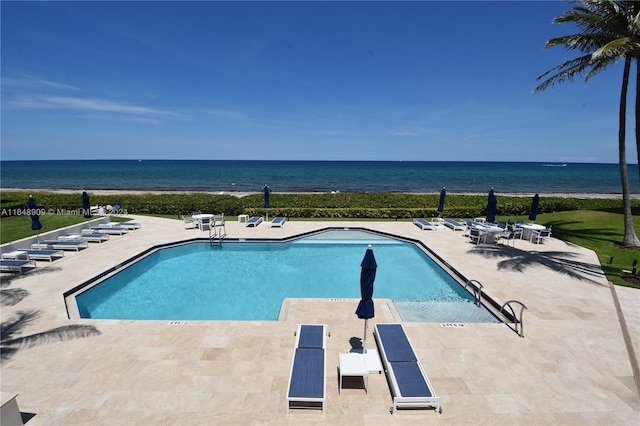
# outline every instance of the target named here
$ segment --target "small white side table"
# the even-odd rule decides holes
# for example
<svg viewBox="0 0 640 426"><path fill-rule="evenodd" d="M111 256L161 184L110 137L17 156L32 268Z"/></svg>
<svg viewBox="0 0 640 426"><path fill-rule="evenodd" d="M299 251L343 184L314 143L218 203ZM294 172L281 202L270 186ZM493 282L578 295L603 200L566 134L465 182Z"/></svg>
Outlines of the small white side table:
<svg viewBox="0 0 640 426"><path fill-rule="evenodd" d="M343 378L345 376L355 376L362 377L364 382L365 390L368 394L368 380L369 370L367 366L365 355L358 353L339 353L339 393L342 388Z"/></svg>
<svg viewBox="0 0 640 426"><path fill-rule="evenodd" d="M248 221L249 217L249 215L241 214L243 215L238 215L238 222L241 223L246 223Z"/></svg>

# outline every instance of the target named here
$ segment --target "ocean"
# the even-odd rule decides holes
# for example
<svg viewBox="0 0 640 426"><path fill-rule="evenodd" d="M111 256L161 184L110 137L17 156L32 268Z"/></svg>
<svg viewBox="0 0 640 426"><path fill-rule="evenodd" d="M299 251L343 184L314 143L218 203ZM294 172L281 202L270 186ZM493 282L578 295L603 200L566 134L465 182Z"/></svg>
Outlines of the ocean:
<svg viewBox="0 0 640 426"><path fill-rule="evenodd" d="M0 161L0 188L95 190L154 190L236 192L260 192L266 182L273 192L395 192L418 193L439 192L442 187L453 193L482 193L493 187L499 193L582 193L613 194L622 193L618 164L583 163L486 162L372 161L275 161L180 160L58 160L54 161ZM640 193L637 164L628 165L631 193Z"/></svg>

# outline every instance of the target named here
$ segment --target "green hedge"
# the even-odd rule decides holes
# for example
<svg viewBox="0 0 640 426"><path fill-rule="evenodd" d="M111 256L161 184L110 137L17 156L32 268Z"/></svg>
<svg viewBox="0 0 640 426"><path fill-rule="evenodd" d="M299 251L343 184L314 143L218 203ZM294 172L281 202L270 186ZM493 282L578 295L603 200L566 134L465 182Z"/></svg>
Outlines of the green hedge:
<svg viewBox="0 0 640 426"><path fill-rule="evenodd" d="M375 193L299 194L271 194L269 215L293 218L358 218L387 219L437 216L438 194ZM89 194L92 205L118 205L130 214L182 215L197 210L205 212L220 212L230 216L241 214L262 216L266 214L261 193L241 197L225 194L185 193L96 195ZM81 194L66 194L50 192L9 192L3 191L1 205L3 210L25 207L29 194L33 194L40 207L59 209L76 209L81 207ZM552 197L544 197L540 198L539 213L547 213L576 210L588 210L622 212L622 201L618 199L587 199ZM484 216L487 199L487 195L466 195L450 194L446 199L444 216L456 218ZM521 216L530 214L531 197L503 196L498 195L498 215ZM640 200L631 200L635 214L640 213Z"/></svg>

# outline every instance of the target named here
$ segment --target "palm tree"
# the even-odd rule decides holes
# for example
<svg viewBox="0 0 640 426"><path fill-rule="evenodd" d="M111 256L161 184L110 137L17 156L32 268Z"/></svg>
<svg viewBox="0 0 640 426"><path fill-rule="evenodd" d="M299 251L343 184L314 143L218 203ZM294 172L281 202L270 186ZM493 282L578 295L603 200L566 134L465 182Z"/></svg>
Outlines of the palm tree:
<svg viewBox="0 0 640 426"><path fill-rule="evenodd" d="M547 41L543 47L563 46L569 50L582 52L583 55L567 61L539 75L537 81L543 80L534 90L534 94L565 80L573 81L576 76L582 76L585 82L595 75L613 65L618 59L623 58L624 63L619 112L619 162L623 199L624 223L624 234L622 245L626 247L640 247L640 241L635 232L632 218L625 144L626 113L627 91L632 60L636 60L636 82L640 83L640 2L631 1L606 0L573 0L574 7L552 21L559 24L572 23L582 32L553 38ZM640 85L636 83L636 104L635 113L636 145L640 160Z"/></svg>

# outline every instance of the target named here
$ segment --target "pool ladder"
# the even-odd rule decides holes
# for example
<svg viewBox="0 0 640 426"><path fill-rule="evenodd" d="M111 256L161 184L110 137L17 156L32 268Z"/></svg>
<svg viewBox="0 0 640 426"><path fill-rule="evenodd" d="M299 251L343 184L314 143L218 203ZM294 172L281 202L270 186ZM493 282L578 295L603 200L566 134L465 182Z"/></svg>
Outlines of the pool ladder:
<svg viewBox="0 0 640 426"><path fill-rule="evenodd" d="M209 239L211 244L216 243L221 244L223 240L226 236L226 230L225 226L224 215L220 214L221 215L214 215L211 219L209 230Z"/></svg>
<svg viewBox="0 0 640 426"><path fill-rule="evenodd" d="M505 302L500 309L500 313L504 312L505 307L509 308L514 324L513 330L517 332L520 337L524 337L523 330L523 313L525 309L529 309L522 302L515 300L510 300ZM512 304L516 304L520 305L520 311L519 316L517 316L513 307Z"/></svg>
<svg viewBox="0 0 640 426"><path fill-rule="evenodd" d="M476 280L468 280L466 284L465 285L465 290L470 285L473 290L474 300L475 298L474 304L478 306L481 306L481 302L483 285L479 282Z"/></svg>

